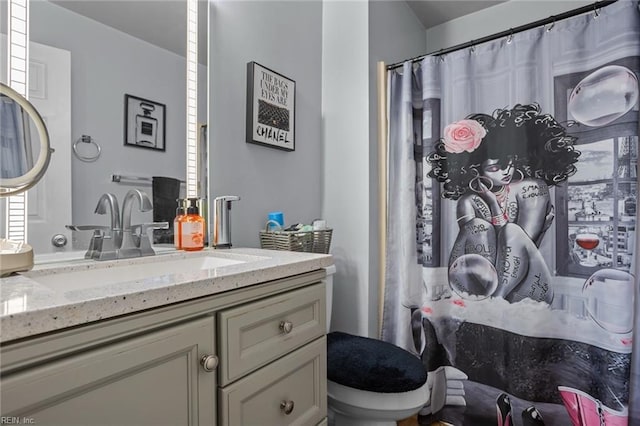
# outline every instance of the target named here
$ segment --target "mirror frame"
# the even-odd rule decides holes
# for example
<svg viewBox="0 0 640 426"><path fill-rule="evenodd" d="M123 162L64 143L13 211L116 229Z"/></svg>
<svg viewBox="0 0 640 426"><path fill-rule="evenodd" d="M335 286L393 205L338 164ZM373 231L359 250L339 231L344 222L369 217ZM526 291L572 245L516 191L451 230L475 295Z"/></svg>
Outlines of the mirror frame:
<svg viewBox="0 0 640 426"><path fill-rule="evenodd" d="M22 108L34 122L38 133L40 144L40 152L33 168L23 175L15 178L0 178L0 196L8 196L18 194L27 190L37 184L44 175L50 162L53 150L50 146L50 141L47 129L43 119L34 106L25 98L16 91L3 83L0 83L0 95L5 95L22 107Z"/></svg>

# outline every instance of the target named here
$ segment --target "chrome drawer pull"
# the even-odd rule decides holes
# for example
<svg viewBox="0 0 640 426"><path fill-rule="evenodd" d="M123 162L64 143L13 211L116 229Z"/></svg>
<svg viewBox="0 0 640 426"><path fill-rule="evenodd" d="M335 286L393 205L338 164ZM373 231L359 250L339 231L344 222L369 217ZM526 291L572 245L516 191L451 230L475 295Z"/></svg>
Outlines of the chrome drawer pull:
<svg viewBox="0 0 640 426"><path fill-rule="evenodd" d="M212 372L217 368L218 364L218 358L214 355L205 355L200 359L200 363L205 371L208 372Z"/></svg>
<svg viewBox="0 0 640 426"><path fill-rule="evenodd" d="M291 321L285 320L286 321L281 321L279 325L280 330L285 334L289 334L292 330L293 329L293 325Z"/></svg>
<svg viewBox="0 0 640 426"><path fill-rule="evenodd" d="M291 414L294 408L294 402L292 401L283 401L280 403L280 407L283 412L287 415Z"/></svg>

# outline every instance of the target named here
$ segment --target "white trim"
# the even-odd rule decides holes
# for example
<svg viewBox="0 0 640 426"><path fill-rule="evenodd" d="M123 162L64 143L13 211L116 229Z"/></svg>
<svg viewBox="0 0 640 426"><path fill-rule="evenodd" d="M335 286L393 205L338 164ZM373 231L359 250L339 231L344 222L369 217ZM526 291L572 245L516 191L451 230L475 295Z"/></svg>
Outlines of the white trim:
<svg viewBox="0 0 640 426"><path fill-rule="evenodd" d="M198 56L198 0L187 0L187 52L186 56L187 60L186 89L187 93L186 116L186 125L187 129L186 134L186 192L187 198L198 197L198 156L197 137L198 133L197 118Z"/></svg>
<svg viewBox="0 0 640 426"><path fill-rule="evenodd" d="M8 78L9 86L28 100L29 23L29 0L8 0ZM27 192L7 197L6 212L5 234L8 239L16 241L27 242L27 214L28 210L27 201Z"/></svg>

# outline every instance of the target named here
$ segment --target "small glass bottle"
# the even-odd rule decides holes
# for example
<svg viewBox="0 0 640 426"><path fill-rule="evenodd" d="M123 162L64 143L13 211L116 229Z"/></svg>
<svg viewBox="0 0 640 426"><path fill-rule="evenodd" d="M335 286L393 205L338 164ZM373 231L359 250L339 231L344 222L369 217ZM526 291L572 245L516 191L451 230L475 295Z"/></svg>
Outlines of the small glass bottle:
<svg viewBox="0 0 640 426"><path fill-rule="evenodd" d="M136 145L141 145L146 146L157 147L157 119L150 115L155 110L155 106L146 102L142 102L139 104L144 114L136 114Z"/></svg>
<svg viewBox="0 0 640 426"><path fill-rule="evenodd" d="M203 217L199 215L199 210L197 205L198 199L196 198L188 198L189 206L187 209L187 213L181 223L182 233L182 249L188 251L193 251L202 250L204 247L204 226L205 222Z"/></svg>
<svg viewBox="0 0 640 426"><path fill-rule="evenodd" d="M177 204L176 215L174 219L173 225L174 237L174 244L175 248L179 250L182 249L182 234L183 232L182 227L182 223L186 217L187 203L187 199L177 199Z"/></svg>

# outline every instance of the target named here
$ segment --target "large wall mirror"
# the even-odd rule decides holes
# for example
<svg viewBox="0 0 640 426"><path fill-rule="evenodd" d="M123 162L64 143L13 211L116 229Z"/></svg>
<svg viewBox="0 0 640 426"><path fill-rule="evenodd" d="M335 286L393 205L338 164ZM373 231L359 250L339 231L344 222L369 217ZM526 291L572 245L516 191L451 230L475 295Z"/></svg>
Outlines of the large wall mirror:
<svg viewBox="0 0 640 426"><path fill-rule="evenodd" d="M85 249L91 235L66 230L65 225L107 225L110 218L93 213L101 194L111 192L121 200L129 189L138 188L152 196L151 178L155 176L171 177L186 181L186 156L187 0L132 1L110 0L39 0L30 2L29 43L29 100L35 106L46 123L54 153L46 175L28 194L28 240L36 254ZM207 94L207 2L202 0L198 8L198 123L206 122ZM127 121L144 120L146 116L154 140L137 140L125 131ZM0 17L3 49L6 45L6 0L0 0L3 16ZM52 236L64 234L69 242L61 248L53 245ZM134 221L152 222L152 213L134 212ZM114 174L122 177L119 182L113 181ZM0 216L6 214L0 205ZM181 194L187 193L183 184Z"/></svg>

